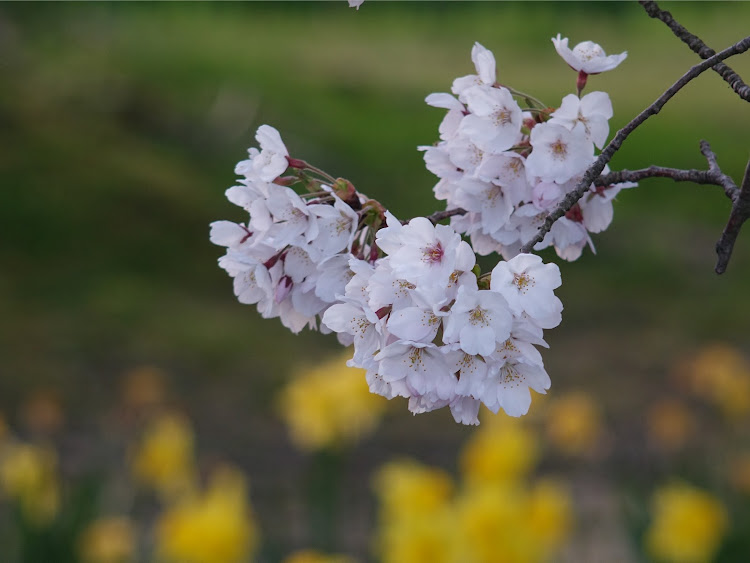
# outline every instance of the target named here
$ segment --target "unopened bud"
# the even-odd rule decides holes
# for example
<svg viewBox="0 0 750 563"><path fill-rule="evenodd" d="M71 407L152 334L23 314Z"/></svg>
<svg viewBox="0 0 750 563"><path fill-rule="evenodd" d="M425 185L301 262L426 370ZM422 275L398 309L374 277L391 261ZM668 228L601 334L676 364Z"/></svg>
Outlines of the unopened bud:
<svg viewBox="0 0 750 563"><path fill-rule="evenodd" d="M291 186L298 181L298 178L294 176L282 176L284 177L279 177L274 180L273 183L278 185L287 187Z"/></svg>
<svg viewBox="0 0 750 563"><path fill-rule="evenodd" d="M276 289L274 299L277 304L281 303L290 293L293 285L292 279L288 276L283 276L279 281Z"/></svg>
<svg viewBox="0 0 750 563"><path fill-rule="evenodd" d="M334 194L347 203L349 199L350 199L356 196L356 190L352 183L348 180L343 178L337 178L332 186Z"/></svg>
<svg viewBox="0 0 750 563"><path fill-rule="evenodd" d="M286 158L288 163L289 167L302 170L303 169L307 168L307 164L305 161L287 156Z"/></svg>
<svg viewBox="0 0 750 563"><path fill-rule="evenodd" d="M380 254L379 249L375 243L371 244L369 261L374 264L378 259Z"/></svg>

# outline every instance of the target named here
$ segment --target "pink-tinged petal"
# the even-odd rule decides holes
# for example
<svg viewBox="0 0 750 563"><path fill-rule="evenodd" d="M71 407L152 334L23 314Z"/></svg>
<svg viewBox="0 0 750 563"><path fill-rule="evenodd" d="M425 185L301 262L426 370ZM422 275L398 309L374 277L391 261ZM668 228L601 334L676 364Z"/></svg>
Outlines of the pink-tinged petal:
<svg viewBox="0 0 750 563"><path fill-rule="evenodd" d="M577 120L579 116L579 110L581 106L581 100L574 94L569 94L564 97L559 108L552 113L549 122L556 123L566 126L569 130L572 129L572 123L568 126L568 122L573 122Z"/></svg>
<svg viewBox="0 0 750 563"><path fill-rule="evenodd" d="M389 317L387 324L388 331L397 337L403 340L420 341L432 341L436 334L441 321L432 311L421 309L417 307L407 307L392 312Z"/></svg>
<svg viewBox="0 0 750 563"><path fill-rule="evenodd" d="M561 38L559 33L556 38L552 38L552 41L558 54L562 57L565 62L575 70L580 71L582 67L580 59L576 57L568 46L568 38Z"/></svg>
<svg viewBox="0 0 750 563"><path fill-rule="evenodd" d="M279 153L284 156L288 156L288 152L279 134L278 130L268 125L261 125L258 129L255 136L256 140L260 145L262 150L268 149L275 153Z"/></svg>
<svg viewBox="0 0 750 563"><path fill-rule="evenodd" d="M478 413L481 402L469 397L459 397L450 404L451 412L456 422L461 424L470 425L479 425Z"/></svg>
<svg viewBox="0 0 750 563"><path fill-rule="evenodd" d="M283 276L279 281L277 285L275 290L274 299L276 303L281 303L288 296L291 291L293 284L292 279L288 276Z"/></svg>
<svg viewBox="0 0 750 563"><path fill-rule="evenodd" d="M494 330L488 326L475 326L470 323L468 323L461 328L460 335L460 341L462 350L470 355L477 355L488 356L494 352L497 343Z"/></svg>
<svg viewBox="0 0 750 563"><path fill-rule="evenodd" d="M613 206L611 201L597 194L592 194L581 200L581 207L584 225L589 232L596 233L602 232L611 224L613 217Z"/></svg>
<svg viewBox="0 0 750 563"><path fill-rule="evenodd" d="M494 56L491 51L490 51L477 42L476 42L472 49L471 57L481 81L486 84L491 85L496 81L496 64Z"/></svg>
<svg viewBox="0 0 750 563"><path fill-rule="evenodd" d="M214 244L227 247L237 244L250 237L249 231L241 225L228 221L216 221L210 224L210 241Z"/></svg>
<svg viewBox="0 0 750 563"><path fill-rule="evenodd" d="M611 100L607 93L598 91L594 91L584 96L580 101L580 111L584 116L598 114L609 120L613 115L613 110Z"/></svg>
<svg viewBox="0 0 750 563"><path fill-rule="evenodd" d="M463 111L464 109L464 105L452 95L447 93L434 93L427 96L425 100L426 103L431 106L445 109Z"/></svg>
<svg viewBox="0 0 750 563"><path fill-rule="evenodd" d="M593 60L589 62L585 65L583 70L589 74L595 74L614 69L616 67L627 58L627 51L616 55L612 55Z"/></svg>

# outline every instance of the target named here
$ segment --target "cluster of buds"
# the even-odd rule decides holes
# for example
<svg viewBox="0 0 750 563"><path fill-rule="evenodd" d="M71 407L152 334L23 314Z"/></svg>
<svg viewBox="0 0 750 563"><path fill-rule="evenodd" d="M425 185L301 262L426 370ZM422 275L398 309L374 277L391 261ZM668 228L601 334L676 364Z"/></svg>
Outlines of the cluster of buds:
<svg viewBox="0 0 750 563"><path fill-rule="evenodd" d="M452 87L453 95L446 93L432 94L426 98L427 104L449 110L440 126L440 142L433 146L422 147L427 168L441 179L434 188L436 198L446 200L448 209L463 209L467 213L452 218L451 224L458 232L468 235L476 252L483 255L498 252L508 259L517 254L524 243L533 237L547 216L578 183L595 158L595 148L602 149L609 133L608 120L614 115L609 97L605 92L592 92L581 98L576 94L566 95L558 109L548 107L536 98L497 82L495 58L491 52L477 43L471 52L477 73L456 79ZM568 260L577 260L586 244L594 248L589 234L605 230L612 220L612 200L620 189L636 185L631 183L592 188L565 216L556 222L543 241L534 246L536 251L553 245L559 257ZM559 37L553 40L566 61L579 71L579 87L582 68L592 68L600 72L616 66L627 55L605 57L600 47L590 42L576 46L572 52L567 47L567 40ZM517 99L527 106L522 108Z"/></svg>
<svg viewBox="0 0 750 563"><path fill-rule="evenodd" d="M452 94L431 94L426 102L449 111L440 125L440 143L424 148L427 167L440 178L434 193L456 211L449 225L435 225L423 216L402 223L379 203L357 192L349 181L331 176L304 161L291 158L277 130L264 124L255 135L261 149L250 148L248 159L237 164L238 184L227 191L227 198L250 214L248 223L217 221L211 225L211 241L228 249L218 263L234 278L234 291L241 303L255 304L264 318L278 317L294 333L307 327L337 333L340 343L355 346L350 365L364 368L371 392L390 398L407 397L413 414L448 406L458 423L477 424L480 404L517 417L527 412L531 401L530 388L542 394L551 385L537 346L546 346L542 331L559 325L563 306L553 291L562 284L558 267L519 250L534 234L551 209L575 186L607 139L612 108L607 94L595 91L580 99L581 73L592 74L613 68L626 56L606 57L600 47L587 41L570 51L559 37L553 40L566 61L579 73L579 92L565 97L556 111L532 97L496 83L494 55L477 43L471 53L477 73L454 80ZM557 222L535 251L553 245L559 256L572 261L590 241L589 233L604 230L612 219L612 199L625 184L594 188ZM475 254L501 253L504 258L489 273L480 273Z"/></svg>

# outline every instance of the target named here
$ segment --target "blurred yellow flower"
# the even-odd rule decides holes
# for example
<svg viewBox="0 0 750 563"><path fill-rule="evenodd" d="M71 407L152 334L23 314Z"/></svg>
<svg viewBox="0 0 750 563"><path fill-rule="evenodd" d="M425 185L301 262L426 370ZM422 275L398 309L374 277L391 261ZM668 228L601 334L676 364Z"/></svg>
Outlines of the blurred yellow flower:
<svg viewBox="0 0 750 563"><path fill-rule="evenodd" d="M691 411L684 403L676 399L664 399L650 406L646 418L646 428L649 439L658 446L670 450L675 450L684 446L695 431L695 421Z"/></svg>
<svg viewBox="0 0 750 563"><path fill-rule="evenodd" d="M700 397L707 397L719 407L726 416L734 418L750 414L750 366L742 354L734 348L725 344L714 344L703 349L687 367L690 384L693 392Z"/></svg>
<svg viewBox="0 0 750 563"><path fill-rule="evenodd" d="M283 563L355 563L355 559L345 555L335 554L324 554L314 550L304 550L293 553L283 560Z"/></svg>
<svg viewBox="0 0 750 563"><path fill-rule="evenodd" d="M569 538L574 520L574 515L572 498L568 489L560 483L550 480L539 480L530 491L527 505L528 527L538 548L543 552L542 560L548 560L550 555L562 547Z"/></svg>
<svg viewBox="0 0 750 563"><path fill-rule="evenodd" d="M526 500L524 491L519 487L512 485L486 484L466 489L457 500L457 517L456 532L460 538L465 561L475 563L529 563L539 560L537 548L526 522L525 514Z"/></svg>
<svg viewBox="0 0 750 563"><path fill-rule="evenodd" d="M414 461L408 460L401 460L387 463L379 469L373 480L374 489L381 503L381 520L387 522L409 518L417 518L438 511L449 503L453 488L451 477L443 470L422 465Z"/></svg>
<svg viewBox="0 0 750 563"><path fill-rule="evenodd" d="M451 479L445 472L410 461L390 462L380 469L374 479L375 489L380 502L380 512L377 548L379 559L384 563L540 563L551 559L569 537L573 521L572 499L566 488L552 481L543 480L530 487L524 478L536 460L537 446L533 434L514 419L491 420L476 431L464 450L462 459L466 477L458 494L453 496Z"/></svg>
<svg viewBox="0 0 750 563"><path fill-rule="evenodd" d="M136 549L136 532L132 523L127 517L107 517L96 520L87 527L82 534L79 543L79 552L84 563L128 563L134 560Z"/></svg>
<svg viewBox="0 0 750 563"><path fill-rule="evenodd" d="M465 489L457 500L457 532L461 540L461 556L458 562L495 563L541 563L549 560L568 538L573 520L572 502L568 491L561 485L548 481L541 481L529 490L525 485L486 485Z"/></svg>
<svg viewBox="0 0 750 563"><path fill-rule="evenodd" d="M706 492L686 484L672 484L657 490L652 500L653 520L645 535L645 540L648 551L656 560L672 563L706 563L712 561L728 528L728 516L726 510L718 499Z"/></svg>
<svg viewBox="0 0 750 563"><path fill-rule="evenodd" d="M232 468L223 468L215 472L206 491L201 494L194 493L181 498L159 518L156 528L156 549L159 559L171 563L240 563L249 561L258 543L258 534L247 499L247 487L243 475Z"/></svg>
<svg viewBox="0 0 750 563"><path fill-rule="evenodd" d="M520 421L501 414L491 418L483 417L482 424L473 434L463 449L460 459L460 465L465 482L470 485L499 484L514 482L526 476L537 462L539 445L535 435Z"/></svg>
<svg viewBox="0 0 750 563"><path fill-rule="evenodd" d="M50 523L57 515L60 505L60 490L57 472L57 457L54 451L50 448L29 444L12 444L4 445L0 459L0 479L7 495L19 503L23 515L32 525L41 527Z"/></svg>
<svg viewBox="0 0 750 563"><path fill-rule="evenodd" d="M159 494L168 499L185 492L193 486L194 476L194 436L189 423L185 417L177 414L163 414L147 427L143 436L133 455L132 470L137 480L156 489Z"/></svg>
<svg viewBox="0 0 750 563"><path fill-rule="evenodd" d="M391 521L386 520L382 521L377 547L380 563L463 563L462 554L456 533L454 513L447 505L431 512Z"/></svg>
<svg viewBox="0 0 750 563"><path fill-rule="evenodd" d="M346 360L349 356L340 356L308 369L296 375L283 390L279 399L280 414L288 427L293 442L302 449L313 450L335 445L354 442L374 429L387 403L384 398L370 393L365 377L365 370L346 367Z"/></svg>
<svg viewBox="0 0 750 563"><path fill-rule="evenodd" d="M600 411L593 399L588 394L581 392L576 392L557 398L549 403L547 410L546 436L550 443L566 455L582 455L591 452L600 437L602 424Z"/></svg>

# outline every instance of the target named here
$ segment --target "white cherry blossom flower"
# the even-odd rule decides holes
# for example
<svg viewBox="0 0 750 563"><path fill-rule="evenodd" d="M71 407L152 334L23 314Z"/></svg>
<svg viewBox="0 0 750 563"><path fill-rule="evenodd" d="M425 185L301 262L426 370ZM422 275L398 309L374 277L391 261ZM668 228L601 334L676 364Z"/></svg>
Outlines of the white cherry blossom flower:
<svg viewBox="0 0 750 563"><path fill-rule="evenodd" d="M568 38L562 38L559 33L552 41L558 54L562 57L565 62L575 70L584 72L587 74L596 74L613 69L619 65L627 56L627 51L619 54L607 56L603 48L599 45L590 41L585 41L576 45L572 50L568 46Z"/></svg>
<svg viewBox="0 0 750 563"><path fill-rule="evenodd" d="M349 7L354 7L358 10L361 5L363 4L364 0L348 0L348 3Z"/></svg>
<svg viewBox="0 0 750 563"><path fill-rule="evenodd" d="M585 130L579 128L570 131L564 127L548 123L537 124L531 132L530 140L533 150L526 160L526 172L530 182L534 176L544 181L562 184L583 171L589 166L593 159L594 149L593 142L586 138Z"/></svg>
<svg viewBox="0 0 750 563"><path fill-rule="evenodd" d="M448 153L450 161L456 168L461 170L460 176L456 177L449 173L439 177L449 178L458 180L464 177L464 173L469 174L473 174L481 164L485 155L485 151L470 137L459 137L444 145L445 149Z"/></svg>
<svg viewBox="0 0 750 563"><path fill-rule="evenodd" d="M441 326L442 318L447 314L441 311L436 312L430 309L413 306L393 311L389 316L387 323L387 328L390 333L402 340L407 340L421 342L432 342Z"/></svg>
<svg viewBox="0 0 750 563"><path fill-rule="evenodd" d="M451 373L458 374L458 383L455 390L456 394L460 396L471 397L475 399L480 399L487 381L489 366L482 356L468 354L461 350L459 344L445 346L448 351L446 355Z"/></svg>
<svg viewBox="0 0 750 563"><path fill-rule="evenodd" d="M504 193L514 207L528 198L530 187L526 179L525 166L525 158L517 153L507 151L486 156L476 171L476 175L483 180L491 182L502 187Z"/></svg>
<svg viewBox="0 0 750 563"><path fill-rule="evenodd" d="M461 348L466 354L488 356L494 352L498 343L506 340L510 335L512 323L512 317L508 304L502 295L493 291L481 290L474 290L461 287L458 291L456 300L451 309L444 328L443 339L445 343L458 342Z"/></svg>
<svg viewBox="0 0 750 563"><path fill-rule="evenodd" d="M349 255L345 254L336 254L318 264L319 275L317 277L315 284L315 293L319 298L328 303L334 303L341 297L345 295L347 285L353 278L355 274L351 269L349 265Z"/></svg>
<svg viewBox="0 0 750 563"><path fill-rule="evenodd" d="M466 271L474 267L474 255L471 249L451 227L444 225L434 225L425 217L418 217L413 219L399 230L399 245L390 247L395 252L389 253L390 265L396 278L402 278L412 283L419 284L420 280L425 284L434 285L446 285L451 275L458 269ZM380 230L376 239L380 249L384 246Z"/></svg>
<svg viewBox="0 0 750 563"><path fill-rule="evenodd" d="M228 221L216 221L210 224L210 241L214 244L231 248L236 248L252 238L252 233L246 226Z"/></svg>
<svg viewBox="0 0 750 563"><path fill-rule="evenodd" d="M288 166L287 158L289 154L277 130L269 125L261 125L256 132L256 139L262 150L251 148L248 152L251 159L238 163L235 172L250 178L257 178L266 182L271 182L283 173Z"/></svg>
<svg viewBox="0 0 750 563"><path fill-rule="evenodd" d="M459 127L459 132L465 136L478 141L485 148L490 149L494 152L499 152L509 149L521 139L522 112L518 104L506 88L494 88L479 84L464 91L463 96L471 113L463 118Z"/></svg>
<svg viewBox="0 0 750 563"><path fill-rule="evenodd" d="M444 355L437 346L433 344L405 341L397 341L384 348L374 358L380 362L378 373L385 381L392 384L402 379L412 395L424 395L434 392L439 399L451 399L455 394L456 378L449 372L447 363Z"/></svg>
<svg viewBox="0 0 750 563"><path fill-rule="evenodd" d="M551 383L548 375L543 367L533 364L529 364L516 360L510 360L505 363L494 368L488 377L489 382L485 387L481 400L491 411L497 413L500 407L510 416L518 417L527 413L531 403L530 388L541 394L545 394Z"/></svg>
<svg viewBox="0 0 750 563"><path fill-rule="evenodd" d="M496 65L494 55L487 49L477 42L472 46L471 57L473 63L474 63L477 75L468 75L454 80L452 87L452 92L461 98L462 93L468 88L481 84L492 86L496 80Z"/></svg>
<svg viewBox="0 0 750 563"><path fill-rule="evenodd" d="M440 139L449 140L455 136L466 111L465 105L449 93L433 93L426 97L425 102L432 107L447 109L448 112L439 126Z"/></svg>
<svg viewBox="0 0 750 563"><path fill-rule="evenodd" d="M491 234L502 228L508 221L513 211L513 206L510 198L505 195L504 189L497 185L475 179L465 179L457 184L458 188L454 197L454 201L457 206L470 211L476 212L479 218L478 225L484 233Z"/></svg>
<svg viewBox="0 0 750 563"><path fill-rule="evenodd" d="M565 127L569 130L582 127L588 139L592 140L597 147L601 149L605 143L610 130L608 121L613 115L611 100L606 92L592 92L581 98L574 94L570 94L564 97L560 107L552 114L548 123Z"/></svg>
<svg viewBox="0 0 750 563"><path fill-rule="evenodd" d="M463 396L457 396L450 404L450 409L455 421L458 423L468 425L479 425L478 412L481 404L479 400Z"/></svg>
<svg viewBox="0 0 750 563"><path fill-rule="evenodd" d="M312 247L320 252L321 257L331 256L351 247L354 237L359 218L356 212L339 198L335 196L334 206L322 204L312 204L307 206L309 212L317 218L317 224L318 234L311 242Z"/></svg>
<svg viewBox="0 0 750 563"><path fill-rule="evenodd" d="M444 145L436 147L426 146L418 147L419 150L424 150L424 159L426 168L438 177L454 181L459 180L464 177L464 171L451 160L451 155L447 147ZM481 155L479 159L481 162Z"/></svg>
<svg viewBox="0 0 750 563"><path fill-rule="evenodd" d="M562 310L562 305L560 301L554 294L554 290L561 285L561 278L559 269L555 263L544 264L540 256L529 254L520 254L510 260L499 262L492 271L490 288L504 296L514 315L519 316L525 311L532 319L547 317Z"/></svg>
<svg viewBox="0 0 750 563"><path fill-rule="evenodd" d="M370 310L352 302L344 302L331 305L323 314L322 323L335 332L348 334L352 336L355 349L353 361L353 365L367 369L371 367L373 355L380 347L380 332L379 327L382 323L375 313Z"/></svg>

